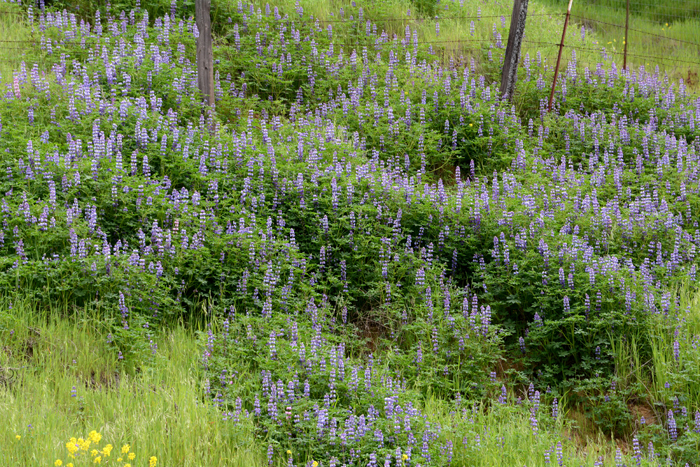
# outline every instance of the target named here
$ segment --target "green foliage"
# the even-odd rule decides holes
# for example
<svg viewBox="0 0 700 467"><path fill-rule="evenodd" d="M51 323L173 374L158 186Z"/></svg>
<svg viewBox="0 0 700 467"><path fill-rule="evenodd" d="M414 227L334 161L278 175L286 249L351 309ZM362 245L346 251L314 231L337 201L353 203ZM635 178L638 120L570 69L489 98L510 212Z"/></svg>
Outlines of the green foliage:
<svg viewBox="0 0 700 467"><path fill-rule="evenodd" d="M440 2L439 0L411 0L413 5L418 11L422 15L426 17L431 18L435 16L438 11L438 7Z"/></svg>

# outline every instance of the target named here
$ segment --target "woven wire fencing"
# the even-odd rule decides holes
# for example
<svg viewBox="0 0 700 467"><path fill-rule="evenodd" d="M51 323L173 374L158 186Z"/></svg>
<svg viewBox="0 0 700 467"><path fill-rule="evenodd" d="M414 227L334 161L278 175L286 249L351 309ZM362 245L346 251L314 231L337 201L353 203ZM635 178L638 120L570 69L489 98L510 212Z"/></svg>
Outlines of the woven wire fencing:
<svg viewBox="0 0 700 467"><path fill-rule="evenodd" d="M601 61L613 62L620 68L626 63L631 70L641 65L665 73L674 80L683 79L688 85L698 87L698 71L700 67L700 0L668 0L661 2L646 0L629 0L629 20L627 20L627 0L574 0L568 32L562 41L561 32L569 0L531 0L521 62L543 58L546 70L552 71L559 48L563 43L565 63L575 56L579 64L594 67ZM392 42L405 42L404 47L409 47L417 39L444 59L465 54L473 56L488 50L488 60L499 60L499 49L505 49L512 10L512 0L486 0L475 7L465 0L442 0L440 5L448 6L433 18L420 17L414 13L398 17L365 18L357 14L338 15L321 18L304 18L320 30L339 31L352 26L356 31L353 42L342 43L336 38L345 37L336 34L335 45L360 52L366 44L379 49ZM53 62L56 58L46 56L58 52L63 44L54 41L53 46L42 41L37 29L30 37L0 40L0 60L4 62L6 76L8 67L19 68L23 61L30 70L32 65ZM41 13L36 10L33 18L27 18L25 11L5 10L0 1L0 23L9 24L13 21L36 22Z"/></svg>

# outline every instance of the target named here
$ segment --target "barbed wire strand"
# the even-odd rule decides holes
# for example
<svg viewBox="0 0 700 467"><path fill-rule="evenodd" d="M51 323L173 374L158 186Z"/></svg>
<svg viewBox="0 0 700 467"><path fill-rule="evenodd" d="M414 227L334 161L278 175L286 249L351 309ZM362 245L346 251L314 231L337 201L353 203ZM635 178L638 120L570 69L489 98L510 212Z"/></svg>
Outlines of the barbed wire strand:
<svg viewBox="0 0 700 467"><path fill-rule="evenodd" d="M671 60L675 62L700 65L700 62L694 61L683 60L672 57L665 57L641 54L636 54L628 52L626 56L664 60ZM595 48L563 44L563 47L573 49L582 50L599 53L603 53L617 55L624 55L624 52L618 51L603 50L604 46L599 49ZM545 42L531 41L522 41L525 43L531 43L541 45L551 45L560 46L560 44L554 44Z"/></svg>
<svg viewBox="0 0 700 467"><path fill-rule="evenodd" d="M426 18L416 18L412 17L398 18L388 18L372 20L367 20L374 24L397 21L420 22L437 22L450 20L467 19L475 19L508 18L511 13L505 13L501 15L477 15L450 17ZM355 23L360 21L356 18L351 19L329 20L322 20L314 18L313 23L309 21L310 24L315 24L315 22L326 24L327 23ZM543 13L539 14L531 14L527 17L534 17L551 16L549 17L563 16L565 13ZM275 21L292 21L289 19L281 18ZM363 19L361 24L366 24L366 21Z"/></svg>

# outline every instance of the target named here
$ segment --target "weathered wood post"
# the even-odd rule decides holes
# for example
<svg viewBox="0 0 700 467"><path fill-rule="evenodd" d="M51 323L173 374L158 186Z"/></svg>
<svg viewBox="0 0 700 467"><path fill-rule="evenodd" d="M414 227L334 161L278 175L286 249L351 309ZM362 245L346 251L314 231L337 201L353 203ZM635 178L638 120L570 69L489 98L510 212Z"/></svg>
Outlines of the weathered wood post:
<svg viewBox="0 0 700 467"><path fill-rule="evenodd" d="M196 24L199 36L196 39L196 54L198 78L198 87L204 96L206 101L210 106L214 104L214 83L213 60L212 37L210 10L210 0L195 0Z"/></svg>
<svg viewBox="0 0 700 467"><path fill-rule="evenodd" d="M512 99L517 78L517 71L526 22L527 10L529 0L514 0L514 4L511 19L509 35L502 72L502 76L500 90L501 97L505 99Z"/></svg>

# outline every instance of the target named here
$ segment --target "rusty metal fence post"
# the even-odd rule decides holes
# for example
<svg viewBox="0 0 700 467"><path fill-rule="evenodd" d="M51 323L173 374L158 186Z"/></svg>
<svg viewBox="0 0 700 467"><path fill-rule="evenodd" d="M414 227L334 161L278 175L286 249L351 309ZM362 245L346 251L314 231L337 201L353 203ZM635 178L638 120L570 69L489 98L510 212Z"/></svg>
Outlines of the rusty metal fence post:
<svg viewBox="0 0 700 467"><path fill-rule="evenodd" d="M567 11L564 24L561 42L559 45L559 51L554 74L553 82L548 105L548 111L551 113L554 94L557 81L561 58L564 44L565 36L570 16L573 0L570 0Z"/></svg>

